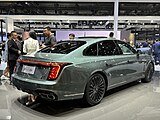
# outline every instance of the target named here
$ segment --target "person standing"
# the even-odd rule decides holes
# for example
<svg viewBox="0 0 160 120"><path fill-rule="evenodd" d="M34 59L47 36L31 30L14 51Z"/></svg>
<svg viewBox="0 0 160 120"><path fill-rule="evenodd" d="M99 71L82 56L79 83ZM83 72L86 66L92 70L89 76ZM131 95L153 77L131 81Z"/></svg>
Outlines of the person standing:
<svg viewBox="0 0 160 120"><path fill-rule="evenodd" d="M110 32L109 37L112 38L113 38L114 34L113 32Z"/></svg>
<svg viewBox="0 0 160 120"><path fill-rule="evenodd" d="M55 38L54 33L51 32L51 28L48 26L49 27L45 27L43 30L43 34L47 37L46 38L44 42L44 47L47 46L51 47L56 43L56 39Z"/></svg>
<svg viewBox="0 0 160 120"><path fill-rule="evenodd" d="M35 32L34 31L30 31L29 34L29 38L28 39L24 41L23 48L23 52L27 54L31 54L39 50L39 43L37 39L36 41L37 37L37 36Z"/></svg>
<svg viewBox="0 0 160 120"><path fill-rule="evenodd" d="M5 54L4 56L5 50L5 46L6 42L4 41L2 41L2 52L1 50L2 58L3 63L4 62Z"/></svg>
<svg viewBox="0 0 160 120"><path fill-rule="evenodd" d="M71 33L69 35L69 39L72 40L76 39L75 38L75 34Z"/></svg>
<svg viewBox="0 0 160 120"><path fill-rule="evenodd" d="M143 47L148 47L149 45L148 40L147 40L143 43Z"/></svg>
<svg viewBox="0 0 160 120"><path fill-rule="evenodd" d="M23 48L23 52L28 55L29 55L39 50L39 43L37 39L36 41L37 37L36 32L32 31L30 31L29 34L29 38L25 40L24 41ZM28 97L28 102L27 100L26 105L30 105L35 102L35 101L37 97L37 96L30 94Z"/></svg>
<svg viewBox="0 0 160 120"><path fill-rule="evenodd" d="M1 76L1 80L7 79L8 81L9 77L9 71L8 58L8 45L7 47L8 40L12 39L11 38L11 34L9 32L7 35L7 39L5 45L4 58L4 62L8 63L7 64L7 65L4 71L3 70L3 75Z"/></svg>
<svg viewBox="0 0 160 120"><path fill-rule="evenodd" d="M160 66L160 43L157 39L156 41L153 45L153 49L152 47L154 54L154 58L156 66L158 63Z"/></svg>
<svg viewBox="0 0 160 120"><path fill-rule="evenodd" d="M16 31L12 31L11 34L11 38L8 42L7 44L8 46L8 62L9 68L10 80L10 84L12 84L11 77L12 73L13 74L15 66L16 66L16 62L21 53L20 48L21 50L21 44L18 39L17 36L18 38L17 32Z"/></svg>

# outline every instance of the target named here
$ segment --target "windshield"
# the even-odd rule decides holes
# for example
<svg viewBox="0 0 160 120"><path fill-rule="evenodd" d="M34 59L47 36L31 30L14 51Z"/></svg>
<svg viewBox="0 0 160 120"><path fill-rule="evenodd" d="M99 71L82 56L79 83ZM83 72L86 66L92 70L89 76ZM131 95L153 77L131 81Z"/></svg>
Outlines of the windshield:
<svg viewBox="0 0 160 120"><path fill-rule="evenodd" d="M86 43L86 41L59 41L61 42L57 42L53 47L46 47L39 51L39 52L46 53L54 53L67 54L75 50Z"/></svg>

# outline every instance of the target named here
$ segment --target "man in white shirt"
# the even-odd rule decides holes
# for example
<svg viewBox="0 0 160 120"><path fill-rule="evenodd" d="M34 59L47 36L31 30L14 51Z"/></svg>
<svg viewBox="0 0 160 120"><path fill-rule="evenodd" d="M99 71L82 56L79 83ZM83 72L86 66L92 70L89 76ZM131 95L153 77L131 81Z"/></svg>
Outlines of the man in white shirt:
<svg viewBox="0 0 160 120"><path fill-rule="evenodd" d="M29 38L28 39L24 41L23 48L23 53L25 53L29 55L30 54L35 52L39 50L39 43L37 39L36 41L37 38L36 33L34 31L30 31L29 34Z"/></svg>

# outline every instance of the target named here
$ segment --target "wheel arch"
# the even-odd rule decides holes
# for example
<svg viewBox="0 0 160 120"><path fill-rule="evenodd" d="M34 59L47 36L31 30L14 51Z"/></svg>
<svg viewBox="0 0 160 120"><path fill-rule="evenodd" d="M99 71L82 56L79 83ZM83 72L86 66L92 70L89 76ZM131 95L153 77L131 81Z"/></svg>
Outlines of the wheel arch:
<svg viewBox="0 0 160 120"><path fill-rule="evenodd" d="M155 66L153 61L150 61L150 62L153 66L154 72L155 70Z"/></svg>
<svg viewBox="0 0 160 120"><path fill-rule="evenodd" d="M147 70L150 63L153 65L153 69L155 70L155 66L153 61L149 61L147 64L146 70Z"/></svg>
<svg viewBox="0 0 160 120"><path fill-rule="evenodd" d="M96 105L96 104L100 103L104 96L106 91L107 91L108 87L108 83L107 76L106 77L105 72L101 71L97 71L97 70L91 74L90 75L89 79L93 77L91 76L97 75L101 76L101 79L103 76L103 81L105 81L105 89L103 89L103 93L100 93L104 95L102 96L101 97L98 101L99 102L97 102L91 99L93 98L89 97L90 96L88 90L88 84L87 86L88 82L89 82L91 81L87 81L87 83L85 87L83 98L84 99L82 99L84 103L90 106Z"/></svg>
<svg viewBox="0 0 160 120"><path fill-rule="evenodd" d="M146 83L150 82L152 78L153 74L155 70L154 69L155 69L154 64L152 61L149 61L146 66L146 68L144 74L144 78L141 79L141 82ZM151 69L152 70L153 68L153 71L150 71L150 66L150 65L154 67Z"/></svg>
<svg viewBox="0 0 160 120"><path fill-rule="evenodd" d="M106 91L108 88L108 80L107 76L104 71L100 70L94 72L90 75L92 76L92 75L97 73L102 75L104 77L106 85Z"/></svg>

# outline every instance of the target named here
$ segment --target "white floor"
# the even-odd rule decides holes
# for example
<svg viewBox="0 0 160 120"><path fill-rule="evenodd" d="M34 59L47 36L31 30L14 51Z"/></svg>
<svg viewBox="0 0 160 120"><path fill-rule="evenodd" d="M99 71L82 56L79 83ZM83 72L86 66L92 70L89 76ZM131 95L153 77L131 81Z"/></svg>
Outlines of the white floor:
<svg viewBox="0 0 160 120"><path fill-rule="evenodd" d="M160 86L158 78L154 77L155 81L146 84L142 83L135 84L126 86L126 88L121 88L117 90L112 91L111 90L109 94L105 96L103 100L100 104L93 107L86 107L82 105L80 101L76 100L72 101L67 101L51 103L47 103L43 104L41 103L37 103L29 107L26 106L22 104L23 103L18 101L19 98L23 101L23 97L27 96L26 95L26 94L17 90L4 81L0 88L0 92L1 96L0 103L0 120L56 120L160 120L160 91L156 91L155 89Z"/></svg>
<svg viewBox="0 0 160 120"><path fill-rule="evenodd" d="M155 71L160 71L160 65L155 65Z"/></svg>
<svg viewBox="0 0 160 120"><path fill-rule="evenodd" d="M2 81L2 85L0 85L0 120L160 120L160 76L159 78L160 72L160 66L155 67L156 71L153 78L152 83L138 83L130 84L120 88L109 91L100 104L92 107L85 107L79 100L67 101L49 103L36 103L29 107L22 104L24 99L27 94L20 91L10 85L8 81ZM0 68L3 69L3 64Z"/></svg>

